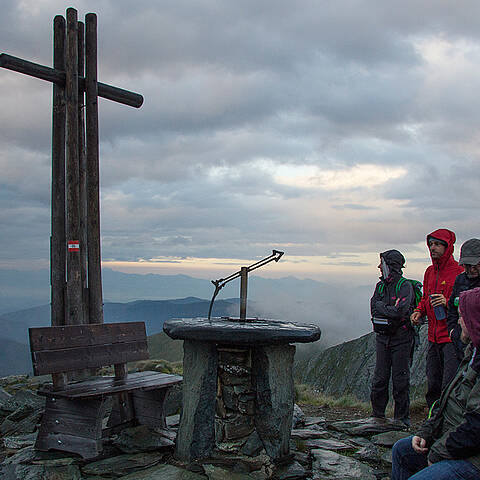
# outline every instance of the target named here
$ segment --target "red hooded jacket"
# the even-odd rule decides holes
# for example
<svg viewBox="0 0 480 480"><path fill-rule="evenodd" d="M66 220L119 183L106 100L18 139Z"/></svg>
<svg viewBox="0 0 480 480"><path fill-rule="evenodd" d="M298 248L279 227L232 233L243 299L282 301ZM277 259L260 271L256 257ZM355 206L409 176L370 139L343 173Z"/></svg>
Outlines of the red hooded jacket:
<svg viewBox="0 0 480 480"><path fill-rule="evenodd" d="M435 343L446 343L451 341L448 333L446 319L440 320L436 319L432 305L431 306L429 294L440 293L448 300L451 295L456 276L463 272L463 267L459 266L457 261L453 258L454 245L456 238L454 232L446 229L438 229L427 236L427 247L429 238L433 237L446 242L447 247L442 257L437 260L432 260L432 265L427 268L424 275L423 288L423 296L416 310L420 312L422 316L427 316L428 320L428 340Z"/></svg>

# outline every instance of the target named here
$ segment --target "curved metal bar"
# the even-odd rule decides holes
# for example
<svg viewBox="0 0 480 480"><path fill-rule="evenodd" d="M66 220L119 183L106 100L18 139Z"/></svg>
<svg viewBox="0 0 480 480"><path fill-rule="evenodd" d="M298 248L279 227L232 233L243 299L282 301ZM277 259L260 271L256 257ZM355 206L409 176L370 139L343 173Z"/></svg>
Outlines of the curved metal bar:
<svg viewBox="0 0 480 480"><path fill-rule="evenodd" d="M211 281L215 286L215 290L210 303L208 315L208 320L210 320L214 302L216 297L221 289L228 283L233 280L241 276L241 270L240 270L226 277ZM284 252L276 250L272 250L272 254L269 256L247 267L247 272L252 271L273 261L278 262L284 254Z"/></svg>

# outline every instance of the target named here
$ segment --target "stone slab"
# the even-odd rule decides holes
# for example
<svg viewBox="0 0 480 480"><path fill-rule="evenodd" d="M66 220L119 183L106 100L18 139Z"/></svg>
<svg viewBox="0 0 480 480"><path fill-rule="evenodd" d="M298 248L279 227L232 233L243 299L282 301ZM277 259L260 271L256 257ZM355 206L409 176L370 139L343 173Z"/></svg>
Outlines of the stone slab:
<svg viewBox="0 0 480 480"><path fill-rule="evenodd" d="M289 454L289 444L294 404L293 365L293 359L295 352L295 347L291 345L273 345L271 346L260 346L252 349L252 381L253 389L256 393L256 404L255 427L269 457L273 459L279 459Z"/></svg>
<svg viewBox="0 0 480 480"><path fill-rule="evenodd" d="M267 319L248 319L244 322L226 318L214 318L210 319L197 317L191 318L169 319L163 325L164 332L173 339L192 340L203 342L211 342L235 345L267 345L295 343L307 343L319 340L322 332L318 326L310 324L303 324Z"/></svg>
<svg viewBox="0 0 480 480"><path fill-rule="evenodd" d="M381 446L388 447L392 447L397 441L407 437L411 435L411 433L403 431L389 431L384 433L378 434L371 437L371 441L375 444Z"/></svg>
<svg viewBox="0 0 480 480"><path fill-rule="evenodd" d="M372 468L352 458L331 451L320 449L315 449L311 451L313 459L312 467L313 479L320 479L324 480L331 479L354 480L377 480Z"/></svg>
<svg viewBox="0 0 480 480"><path fill-rule="evenodd" d="M205 480L205 476L176 467L172 465L165 464L153 467L126 475L121 477L124 480Z"/></svg>
<svg viewBox="0 0 480 480"><path fill-rule="evenodd" d="M183 380L183 396L182 409L177 437L175 454L176 458L189 463L196 459L208 457L213 449L215 438L215 421L214 423L217 386L218 352L215 345L206 343L184 340Z"/></svg>
<svg viewBox="0 0 480 480"><path fill-rule="evenodd" d="M402 430L404 426L389 419L381 419L371 417L362 419L345 421L334 422L329 424L328 428L351 435L356 435L360 436L377 434L395 430Z"/></svg>

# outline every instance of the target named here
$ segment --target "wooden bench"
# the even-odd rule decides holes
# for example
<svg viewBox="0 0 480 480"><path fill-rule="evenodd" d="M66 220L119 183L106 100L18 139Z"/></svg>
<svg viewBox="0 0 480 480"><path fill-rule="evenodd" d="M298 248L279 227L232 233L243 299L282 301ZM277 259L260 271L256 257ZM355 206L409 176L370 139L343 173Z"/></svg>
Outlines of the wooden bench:
<svg viewBox="0 0 480 480"><path fill-rule="evenodd" d="M100 454L103 446L102 439L107 433L132 425L143 424L153 427L166 427L164 408L165 397L170 387L182 381L180 376L148 371L128 374L126 362L149 359L144 322L121 323L29 328L30 345L34 375L52 374L53 383L43 386L37 393L46 397L46 406L35 446L39 450L54 449L76 453L85 458L94 458ZM90 378L79 382L68 382L67 372L98 368L114 364L115 376ZM107 412L107 399L110 395L114 401L106 429L101 428Z"/></svg>

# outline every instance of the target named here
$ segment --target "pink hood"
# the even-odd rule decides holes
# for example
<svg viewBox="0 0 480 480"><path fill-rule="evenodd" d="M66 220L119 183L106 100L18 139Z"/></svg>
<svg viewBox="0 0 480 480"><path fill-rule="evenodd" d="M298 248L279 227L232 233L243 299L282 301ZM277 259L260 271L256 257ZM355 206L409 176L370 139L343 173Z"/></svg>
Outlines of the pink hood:
<svg viewBox="0 0 480 480"><path fill-rule="evenodd" d="M471 290L465 291L460 294L459 305L460 311L472 342L475 347L480 347L480 286Z"/></svg>

